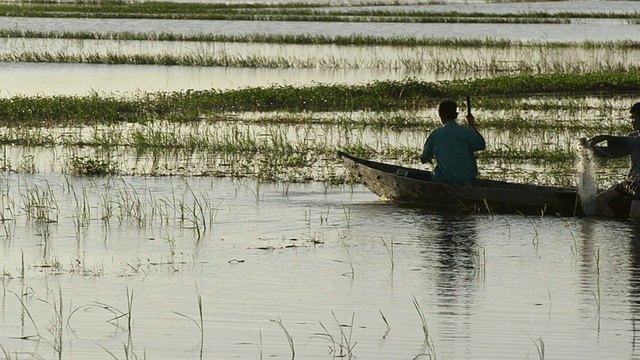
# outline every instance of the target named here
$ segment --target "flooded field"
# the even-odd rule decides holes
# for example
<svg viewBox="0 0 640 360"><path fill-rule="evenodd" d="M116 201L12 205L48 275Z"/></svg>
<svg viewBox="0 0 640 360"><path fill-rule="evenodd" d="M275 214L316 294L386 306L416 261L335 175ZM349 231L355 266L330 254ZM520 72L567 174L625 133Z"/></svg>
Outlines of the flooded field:
<svg viewBox="0 0 640 360"><path fill-rule="evenodd" d="M439 124L433 107L440 100L416 89L444 95L449 88L474 89L452 95L458 101L469 95L488 148L478 155L482 178L575 187L576 140L602 133L629 133L628 106L639 100L637 87L618 83L617 73L632 78L639 71L637 1L560 2L409 4L403 5L309 2L323 6L296 9L301 14L390 11L397 21L372 22L166 19L0 16L0 31L20 31L0 38L0 122L0 264L2 268L0 306L0 354L7 359L515 359L639 359L636 320L640 313L640 226L634 222L574 217L435 213L384 202L350 177L335 154L338 148L384 161L423 168L417 158L427 134ZM240 37L219 41L83 39L127 32L143 34L227 34ZM601 189L625 177L627 160L598 163L597 182ZM411 22L396 12L461 13L447 17L467 22ZM339 45L336 36L363 36L363 41L398 38L403 44ZM559 22L563 13L572 14L565 23L526 23L525 14ZM306 42L269 36L309 34ZM143 57L163 60L163 64L135 63ZM411 40L437 39L441 43L412 45ZM546 75L544 86L521 90ZM291 16L286 9L275 8L264 13ZM332 104L334 93L355 97ZM265 41L241 37L265 34ZM202 63L177 64L189 58Z"/></svg>
<svg viewBox="0 0 640 360"><path fill-rule="evenodd" d="M30 95L35 89L37 95L46 95L154 91L169 91L213 89L225 90L281 84L304 86L320 83L364 84L377 80L399 80L410 78L432 81L487 77L517 72L551 73L561 71L599 71L636 69L640 52L637 48L619 49L603 48L549 47L543 43L535 46L490 48L484 47L395 46L284 45L244 43L211 43L207 42L34 39L0 39L0 59L11 62L2 65L7 74L0 90L0 96ZM114 59L134 59L143 55L152 65L117 64ZM165 62L176 62L183 66L165 66ZM13 62L32 59L35 62ZM112 63L106 66L100 62Z"/></svg>

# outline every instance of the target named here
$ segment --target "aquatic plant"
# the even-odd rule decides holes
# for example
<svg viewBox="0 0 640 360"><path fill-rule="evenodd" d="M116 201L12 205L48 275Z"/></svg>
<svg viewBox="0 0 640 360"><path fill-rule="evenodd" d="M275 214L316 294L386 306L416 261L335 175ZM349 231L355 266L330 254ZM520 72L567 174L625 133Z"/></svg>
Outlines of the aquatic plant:
<svg viewBox="0 0 640 360"><path fill-rule="evenodd" d="M59 211L60 210L58 204L55 194L49 183L42 186L35 185L26 187L21 194L22 207L26 214L27 218L36 222L46 224L56 222L58 221Z"/></svg>
<svg viewBox="0 0 640 360"><path fill-rule="evenodd" d="M435 359L436 357L435 345L431 336L430 335L427 324L425 316L418 301L414 295L413 300L414 306L420 318L422 325L422 327L426 349L429 357Z"/></svg>
<svg viewBox="0 0 640 360"><path fill-rule="evenodd" d="M74 174L90 176L100 176L116 174L118 173L117 164L108 160L83 156L73 156L69 159L68 170L69 172Z"/></svg>
<svg viewBox="0 0 640 360"><path fill-rule="evenodd" d="M329 53L312 57L296 54L272 54L268 52L233 52L222 49L213 51L206 49L185 53L178 48L175 52L169 49L157 54L129 52L125 51L89 52L81 48L55 52L50 52L44 49L0 54L0 61L13 62L116 64L214 67L269 68L369 69L386 70L405 70L413 73L430 72L438 74L447 74L451 73L489 75L531 73L573 73L615 71L638 72L639 66L633 59L635 53L631 52L603 58L601 49L597 48L590 50L593 54L571 59L566 58L573 48L552 51L544 46L526 46L519 48L517 56L513 51L505 54L501 47L498 52L490 48L467 49L463 56L457 56L452 51L463 49L437 46L429 47L405 46L397 48L396 56L377 55L377 52L386 50L375 48L365 49L371 53L370 57L354 58L348 55L333 55L329 50L317 49ZM341 49L347 53L350 49ZM444 51L451 52L447 56Z"/></svg>
<svg viewBox="0 0 640 360"><path fill-rule="evenodd" d="M293 338L290 333L286 328L283 323L282 319L278 318L279 319L271 319L270 321L278 324L283 331L289 344L289 346L291 353L291 360L295 359L295 348Z"/></svg>
<svg viewBox="0 0 640 360"><path fill-rule="evenodd" d="M199 316L197 320L191 316L176 312L174 312L175 314L188 319L192 321L197 327L200 332L200 347L199 354L201 359L203 355L204 343L204 313L202 296L199 291L196 284L196 289L198 304L198 312Z"/></svg>

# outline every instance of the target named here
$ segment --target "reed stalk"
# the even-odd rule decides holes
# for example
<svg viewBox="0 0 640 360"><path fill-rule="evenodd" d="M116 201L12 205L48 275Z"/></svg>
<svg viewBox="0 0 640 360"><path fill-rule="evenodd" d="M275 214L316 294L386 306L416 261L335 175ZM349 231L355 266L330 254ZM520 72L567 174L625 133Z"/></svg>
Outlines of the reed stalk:
<svg viewBox="0 0 640 360"><path fill-rule="evenodd" d="M294 360L295 358L295 348L293 338L289 332L284 325L281 319L279 318L277 319L271 319L270 321L278 324L283 331L285 335L288 342L291 353L291 359Z"/></svg>
<svg viewBox="0 0 640 360"><path fill-rule="evenodd" d="M33 334L28 335L23 333L18 338L25 340L40 340L42 337L38 329L37 325L25 303L23 301L21 297L17 294L13 292L12 292L16 297L20 303L23 311L25 312L31 323L34 329L35 333ZM24 326L23 329L24 331Z"/></svg>
<svg viewBox="0 0 640 360"><path fill-rule="evenodd" d="M432 359L436 359L435 346L431 337L429 331L427 324L426 319L422 310L419 303L414 296L413 303L415 308L420 318L425 341L425 345L427 349L429 355Z"/></svg>

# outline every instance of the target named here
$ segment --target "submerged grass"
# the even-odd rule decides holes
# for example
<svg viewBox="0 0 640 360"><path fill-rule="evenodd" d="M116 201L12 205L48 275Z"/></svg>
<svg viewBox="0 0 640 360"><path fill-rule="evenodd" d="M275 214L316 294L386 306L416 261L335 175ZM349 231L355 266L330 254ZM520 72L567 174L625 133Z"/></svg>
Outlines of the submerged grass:
<svg viewBox="0 0 640 360"><path fill-rule="evenodd" d="M483 132L488 135L492 131L537 132L537 142L501 144L503 136L495 136L489 148L478 154L479 161L490 166L482 170L482 177L504 180L524 179L528 182L567 185L572 183L573 161L577 153L569 143L574 137L629 130L628 121L576 120L621 110L614 94L640 94L640 76L636 73L609 72L602 73L506 76L486 79L428 82L407 79L403 81L382 81L364 85L318 85L306 87L279 86L228 91L188 91L172 93L146 93L129 97L104 97L94 94L89 96L19 97L0 99L0 143L4 145L5 171L20 171L15 158L8 159L7 150L15 146L44 146L53 152L62 151L68 161L66 173L93 175L198 175L296 182L320 181L332 184L354 182L340 167L335 151L336 147L358 156L416 166L423 134L438 126L436 119L419 113L427 108L430 112L444 96L457 99L472 93ZM205 233L212 222L202 216L199 206L211 207L195 201L190 216L196 233ZM123 207L136 210L129 216L144 227L149 220L146 210L134 203ZM408 143L388 141L390 134L402 129L409 130L403 136ZM36 218L52 219L51 214L41 214L36 211L52 207L26 206ZM516 163L533 165L533 170L519 172L508 168ZM110 218L118 205L104 207L103 218ZM22 166L32 172L39 171L31 159L30 166ZM377 129L372 133L354 131L355 128ZM148 164L138 163L138 159L147 159ZM274 112L261 115L261 110ZM421 139L413 144L413 137ZM595 102L593 95L601 96Z"/></svg>
<svg viewBox="0 0 640 360"><path fill-rule="evenodd" d="M213 154L277 154L290 165L304 166L317 157L333 156L336 146L342 146L360 154L380 154L402 158L416 157L427 133L440 126L432 109L428 111L398 112L329 113L322 115L305 113L291 114L277 112L244 116L235 113L219 114L217 119L185 123L158 120L141 124L124 123L78 127L31 128L1 127L0 144L5 144L5 149L14 144L60 149L69 153L67 172L76 174L103 175L118 173L117 160L124 151L136 151L144 157L154 154L175 154L179 158L191 158L193 152ZM540 110L522 111L519 103L510 112L485 110L480 116L481 126L491 148L501 149L494 153L487 151L482 153L489 158L564 160L574 154L570 142L579 135L588 136L606 132L613 133L630 130L630 124L612 119L592 121L598 111L584 109L589 102L569 102L565 106L580 106L583 110L574 114L565 112L566 120L559 119L555 110L547 113ZM21 162L11 157L5 168L21 172L34 168L34 158L28 159L29 166L20 166ZM95 149L96 156L90 153L74 150L82 147ZM535 136L522 136L528 131L535 131ZM604 113L613 111L609 108L600 110Z"/></svg>
<svg viewBox="0 0 640 360"><path fill-rule="evenodd" d="M488 38L482 39L458 38L445 38L402 36L378 36L359 34L340 36L333 36L318 34L223 34L201 33L184 34L167 32L101 32L75 31L40 31L34 30L0 29L0 38L39 38L62 39L93 40L144 41L216 42L319 45L390 46L430 46L464 48L471 47L498 48L529 47L552 48L574 48L595 49L599 48L623 50L628 49L640 49L640 41L629 40L595 41L591 40L575 41L550 41Z"/></svg>
<svg viewBox="0 0 640 360"><path fill-rule="evenodd" d="M95 176L102 176L116 174L118 173L117 164L114 162L97 158L93 158L85 156L72 156L69 161L69 172L80 175Z"/></svg>
<svg viewBox="0 0 640 360"><path fill-rule="evenodd" d="M303 54L288 55L264 53L260 51L245 54L224 51L196 51L186 54L176 54L169 52L158 54L137 53L133 54L125 54L118 51L104 53L79 51L80 53L37 51L16 52L0 54L0 61L10 62L114 64L211 67L259 68L316 69L353 69L402 70L418 73L429 71L436 74L455 73L483 75L536 73L575 73L612 71L625 72L639 72L640 65L629 59L634 53L622 55L614 59L602 59L597 51L588 60L578 59L566 60L561 54L553 53L543 47L523 49L517 56L493 53L487 54L478 49L483 54L479 55L473 53L462 56L446 56L442 58L440 53L444 48L425 48L405 47L400 52L408 52L389 57L376 55L374 48L370 58L356 58L329 54L310 57Z"/></svg>

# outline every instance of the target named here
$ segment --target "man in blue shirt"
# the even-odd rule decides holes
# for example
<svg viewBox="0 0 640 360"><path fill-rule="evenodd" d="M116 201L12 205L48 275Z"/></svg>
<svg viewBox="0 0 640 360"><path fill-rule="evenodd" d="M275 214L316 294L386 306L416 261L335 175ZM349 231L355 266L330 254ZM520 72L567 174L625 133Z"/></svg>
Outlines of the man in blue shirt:
<svg viewBox="0 0 640 360"><path fill-rule="evenodd" d="M456 120L458 115L456 102L449 100L445 100L440 103L438 111L443 126L431 132L426 141L420 159L422 163L431 162L434 157L437 164L434 171L433 180L437 182L464 185L471 185L478 175L477 164L474 154L475 151L484 150L486 146L485 140L477 129L474 116L469 112L466 117L469 127L463 127L457 124Z"/></svg>

